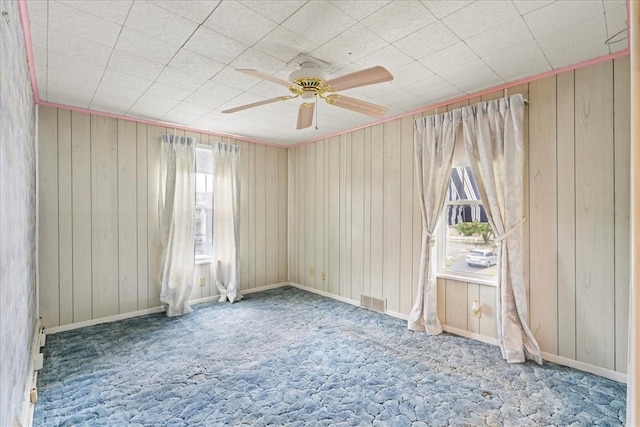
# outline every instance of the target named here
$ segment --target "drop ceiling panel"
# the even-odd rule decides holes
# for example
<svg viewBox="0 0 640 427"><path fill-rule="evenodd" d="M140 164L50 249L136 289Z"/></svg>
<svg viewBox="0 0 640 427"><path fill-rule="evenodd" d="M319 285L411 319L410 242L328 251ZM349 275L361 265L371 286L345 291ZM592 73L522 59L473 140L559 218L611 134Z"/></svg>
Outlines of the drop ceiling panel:
<svg viewBox="0 0 640 427"><path fill-rule="evenodd" d="M349 15L357 20L361 20L365 18L379 10L383 7L391 2L391 0L335 0L330 2Z"/></svg>
<svg viewBox="0 0 640 427"><path fill-rule="evenodd" d="M362 21L364 25L388 42L392 43L417 31L434 22L436 19L422 3L418 2L393 1L371 15Z"/></svg>
<svg viewBox="0 0 640 427"><path fill-rule="evenodd" d="M626 27L626 4L624 0L558 1L501 0L497 1L340 0L330 1L284 0L213 1L173 0L108 0L92 1L26 0L30 15L32 48L40 99L76 107L170 123L283 144L291 144L370 124L378 119L320 102L317 109L318 126L296 132L295 124L300 98L277 102L232 114L220 113L223 109L292 94L285 86L237 72L235 68L252 68L284 80L299 66L291 60L302 52L327 62L331 78L378 65L385 67L394 77L392 81L345 90L344 95L386 106L388 117L418 110L487 88L627 49L626 31L608 45L604 41Z"/></svg>
<svg viewBox="0 0 640 427"><path fill-rule="evenodd" d="M136 1L132 6L126 20L125 26L153 38L170 44L176 46L181 46L196 29L198 24L190 20L175 14L159 6L149 2L144 2Z"/></svg>
<svg viewBox="0 0 640 427"><path fill-rule="evenodd" d="M281 24L286 20L305 4L308 0L250 0L248 1L241 1L241 3L264 16L277 24Z"/></svg>
<svg viewBox="0 0 640 427"><path fill-rule="evenodd" d="M248 46L252 45L261 39L275 28L277 24L249 8L238 2L223 1L213 12L205 22L204 26L208 27L228 37L241 42Z"/></svg>
<svg viewBox="0 0 640 427"><path fill-rule="evenodd" d="M501 0L488 0L473 3L442 19L442 20L455 34L464 39L515 19L520 15L518 11L512 3Z"/></svg>

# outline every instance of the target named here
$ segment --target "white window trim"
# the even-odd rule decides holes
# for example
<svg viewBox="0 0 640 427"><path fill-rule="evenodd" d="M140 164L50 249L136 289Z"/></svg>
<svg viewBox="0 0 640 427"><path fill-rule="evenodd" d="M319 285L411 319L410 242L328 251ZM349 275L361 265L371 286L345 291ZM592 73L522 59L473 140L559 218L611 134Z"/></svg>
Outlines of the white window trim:
<svg viewBox="0 0 640 427"><path fill-rule="evenodd" d="M209 255L195 255L194 264L197 265L202 265L211 264L213 261L213 257ZM211 151L212 151L213 147L212 145L207 144L197 143L196 146L197 149L205 149ZM195 244L195 230L194 232L194 246ZM197 170L196 168L196 172L197 174ZM194 196L195 198L195 194L194 192Z"/></svg>
<svg viewBox="0 0 640 427"><path fill-rule="evenodd" d="M441 278L482 285L497 287L497 276L488 276L480 274L463 272L445 269L446 223L444 215L447 206L452 205L467 205L476 203L483 205L482 200L471 200L465 199L463 200L445 201L442 212L440 214L439 225L437 233L436 246L437 267L436 274L436 278Z"/></svg>

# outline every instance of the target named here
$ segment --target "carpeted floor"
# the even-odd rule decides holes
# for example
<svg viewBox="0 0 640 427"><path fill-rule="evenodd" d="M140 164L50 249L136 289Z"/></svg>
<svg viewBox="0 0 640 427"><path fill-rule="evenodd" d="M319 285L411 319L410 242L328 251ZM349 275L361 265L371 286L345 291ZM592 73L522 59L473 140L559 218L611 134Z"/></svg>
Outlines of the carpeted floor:
<svg viewBox="0 0 640 427"><path fill-rule="evenodd" d="M406 322L289 287L251 294L237 304L212 303L197 305L192 314L174 319L157 314L50 335L44 349L45 362L38 379L39 398L34 413L34 426L80 425L209 426L325 425L444 426L624 425L626 385L546 362L543 368L530 363L509 365L500 358L500 348L448 334L432 337L409 331Z"/></svg>

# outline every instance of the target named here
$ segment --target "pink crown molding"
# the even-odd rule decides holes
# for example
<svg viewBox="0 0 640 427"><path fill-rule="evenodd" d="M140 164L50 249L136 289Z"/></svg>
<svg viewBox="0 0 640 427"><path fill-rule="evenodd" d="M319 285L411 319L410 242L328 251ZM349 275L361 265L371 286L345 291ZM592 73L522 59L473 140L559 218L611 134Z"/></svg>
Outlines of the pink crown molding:
<svg viewBox="0 0 640 427"><path fill-rule="evenodd" d="M237 135L220 133L164 122L131 117L44 101L40 99L33 56L30 23L26 0L18 0L20 16L23 29L29 72L34 98L34 102L38 105L59 108L83 113L158 126L232 139L281 148L289 149L353 132L359 130L417 114L484 95L535 81L569 71L575 70L630 55L630 49L628 45L624 50L556 69L485 89L466 95L440 102L405 113L397 115L350 129L288 145L253 139ZM629 16L629 0L626 1L627 17ZM627 18L627 40L629 37L629 24Z"/></svg>

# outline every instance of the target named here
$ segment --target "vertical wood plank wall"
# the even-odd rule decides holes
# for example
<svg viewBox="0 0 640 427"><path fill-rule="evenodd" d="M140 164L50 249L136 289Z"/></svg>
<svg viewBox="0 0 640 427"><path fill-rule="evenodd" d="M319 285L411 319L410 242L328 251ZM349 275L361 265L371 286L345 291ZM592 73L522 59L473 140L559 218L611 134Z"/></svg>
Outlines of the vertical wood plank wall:
<svg viewBox="0 0 640 427"><path fill-rule="evenodd" d="M39 107L39 183L41 191L40 214L40 311L45 327L55 327L159 306L159 244L157 211L160 135L172 129L48 107ZM239 145L241 149L241 291L287 281L287 149L261 145L225 138L223 142ZM192 299L218 295L210 264L196 265ZM211 144L223 139L205 134L177 131L178 134L193 137L203 144ZM205 277L205 286L199 286L200 277Z"/></svg>
<svg viewBox="0 0 640 427"><path fill-rule="evenodd" d="M629 266L629 167L629 58L622 58L553 76L510 89L509 94L522 93L531 101L524 119L528 153L525 173L527 221L525 229L525 271L529 300L529 323L544 352L623 373L626 369ZM290 149L291 256L290 281L357 301L361 294L386 299L390 312L408 315L416 292L417 270L420 251L421 216L416 197L413 151L413 121L419 116L400 119ZM438 283L439 316L444 325L488 337L496 337L495 314L496 287L442 279ZM475 299L482 303L482 318L470 317L470 306ZM465 102L470 103L502 97L502 91ZM324 271L328 284L319 278ZM431 110L418 116L434 114Z"/></svg>

